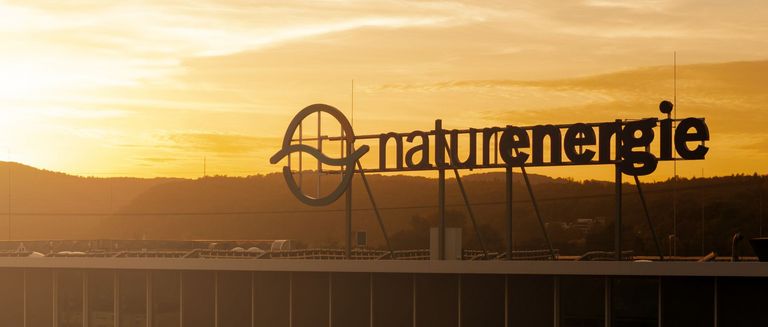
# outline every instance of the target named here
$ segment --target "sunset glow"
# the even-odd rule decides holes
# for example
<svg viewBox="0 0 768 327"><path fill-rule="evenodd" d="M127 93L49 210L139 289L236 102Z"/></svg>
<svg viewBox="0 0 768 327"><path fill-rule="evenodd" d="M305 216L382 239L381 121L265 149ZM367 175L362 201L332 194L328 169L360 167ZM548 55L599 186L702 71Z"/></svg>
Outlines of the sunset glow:
<svg viewBox="0 0 768 327"><path fill-rule="evenodd" d="M673 52L677 52L677 111L682 117L706 117L712 136L708 160L680 163L677 171L684 176L768 173L767 91L768 79L768 6L759 1L645 1L541 1L529 2L459 1L409 2L280 1L275 3L235 1L156 1L109 3L102 1L0 1L0 129L0 158L46 169L79 175L200 177L205 161L207 173L239 176L276 172L281 167L268 164L292 116L307 105L326 102L351 116L352 84L354 79L354 130L359 134L429 129L439 117L448 129L512 124L567 123L661 116L657 104L663 99L673 100ZM612 170L601 167L580 168L536 168L535 173L560 177L611 179ZM652 179L666 179L672 172L671 163L662 163Z"/></svg>

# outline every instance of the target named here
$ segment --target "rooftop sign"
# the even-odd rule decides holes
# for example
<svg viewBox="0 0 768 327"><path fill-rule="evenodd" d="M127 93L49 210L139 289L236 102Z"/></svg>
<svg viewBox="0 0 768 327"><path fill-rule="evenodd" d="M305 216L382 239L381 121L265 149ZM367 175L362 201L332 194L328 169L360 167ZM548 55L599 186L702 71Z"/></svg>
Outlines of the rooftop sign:
<svg viewBox="0 0 768 327"><path fill-rule="evenodd" d="M315 198L303 194L295 181L289 164L283 168L284 177L291 191L304 202L311 205L326 205L338 199L348 187L357 165L362 172L395 172L454 169L466 169L609 164L615 164L622 173L634 176L648 175L655 171L658 161L703 159L708 151L709 130L703 118L665 119L651 118L635 120L617 120L611 122L524 126L509 125L496 127L460 129L443 129L441 120L436 120L432 130L418 130L405 133L389 132L378 134L356 136L349 122L340 110L326 104L313 104L300 111L291 122L284 137L281 149L269 160L273 165L295 152L309 154L325 165L342 167L342 181L327 197ZM310 115L323 113L330 115L341 125L342 135L338 137L319 136L314 139L296 139L295 135L303 120ZM365 169L359 163L360 159L371 150L369 145L355 146L355 141L361 140L375 141L378 147L379 164L377 168ZM342 141L343 154L341 158L331 158L322 152L322 140ZM318 140L318 148L306 144L307 140ZM670 103L667 112L662 102L662 112L669 114L671 107ZM394 151L387 151L388 147L394 147Z"/></svg>

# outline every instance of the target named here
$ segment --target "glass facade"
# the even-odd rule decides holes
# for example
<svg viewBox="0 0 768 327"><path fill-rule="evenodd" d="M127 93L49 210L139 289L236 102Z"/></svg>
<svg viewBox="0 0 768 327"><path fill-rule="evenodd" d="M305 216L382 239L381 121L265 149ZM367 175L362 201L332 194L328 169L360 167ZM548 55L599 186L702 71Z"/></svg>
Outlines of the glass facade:
<svg viewBox="0 0 768 327"><path fill-rule="evenodd" d="M715 327L715 279L710 277L661 277L661 317L663 326L690 326Z"/></svg>
<svg viewBox="0 0 768 327"><path fill-rule="evenodd" d="M252 274L249 272L241 272L226 271L217 273L217 322L219 327L239 327L245 325L250 326L252 317Z"/></svg>
<svg viewBox="0 0 768 327"><path fill-rule="evenodd" d="M370 319L370 294L371 274L361 273L335 273L331 275L331 325L335 327L352 327L369 325Z"/></svg>
<svg viewBox="0 0 768 327"><path fill-rule="evenodd" d="M605 323L605 300L606 294L605 289L606 279L601 277L560 277L559 282L560 327L602 327Z"/></svg>
<svg viewBox="0 0 768 327"><path fill-rule="evenodd" d="M612 326L623 327L651 327L658 326L659 300L658 292L659 286L659 282L658 278L615 278L611 279L611 311Z"/></svg>
<svg viewBox="0 0 768 327"><path fill-rule="evenodd" d="M329 325L330 317L330 303L329 299L330 293L330 273L320 272L294 272L291 279L292 283L291 292L291 327L308 327L325 326Z"/></svg>
<svg viewBox="0 0 768 327"><path fill-rule="evenodd" d="M56 305L57 327L75 327L84 325L83 307L84 303L83 297L84 293L83 271L75 270L62 270L56 272Z"/></svg>
<svg viewBox="0 0 768 327"><path fill-rule="evenodd" d="M156 271L151 273L151 285L150 289L151 295L151 317L152 326L180 326L181 314L181 289L180 272L168 271Z"/></svg>
<svg viewBox="0 0 768 327"><path fill-rule="evenodd" d="M216 292L215 273L210 271L185 271L181 273L181 308L182 326L188 327L206 327L215 326L216 323L215 314Z"/></svg>
<svg viewBox="0 0 768 327"><path fill-rule="evenodd" d="M4 326L143 326L376 326L552 326L575 327L598 326L642 327L659 326L768 326L765 310L768 305L768 278L724 277L659 277L581 276L340 272L154 271L97 269L34 269L0 268L0 322Z"/></svg>
<svg viewBox="0 0 768 327"><path fill-rule="evenodd" d="M23 300L15 299L15 301L25 301L25 308L34 308L34 310L27 310L25 315L26 319L26 325L29 327L48 327L53 325L54 321L54 271L46 269L27 269L25 273L25 296Z"/></svg>
<svg viewBox="0 0 768 327"><path fill-rule="evenodd" d="M254 327L290 327L290 312L291 294L291 280L292 274L288 272L253 272L253 317Z"/></svg>
<svg viewBox="0 0 768 327"><path fill-rule="evenodd" d="M414 317L414 297L413 290L414 282L412 274L400 273L379 273L371 275L373 309L372 307L372 318L374 326L389 327L396 327L406 325L412 325Z"/></svg>
<svg viewBox="0 0 768 327"><path fill-rule="evenodd" d="M0 322L8 326L22 326L24 322L24 301L18 301L24 297L24 271L20 269L7 269L5 270L0 270Z"/></svg>
<svg viewBox="0 0 768 327"><path fill-rule="evenodd" d="M505 275L460 275L460 319L462 327L504 326L505 299Z"/></svg>
<svg viewBox="0 0 768 327"><path fill-rule="evenodd" d="M99 270L95 271L89 271L86 273L87 277L87 289L88 309L87 317L89 326L102 327L110 327L115 326L115 303L114 299L115 289L115 280L117 277L115 272L106 270Z"/></svg>
<svg viewBox="0 0 768 327"><path fill-rule="evenodd" d="M508 316L509 326L552 327L555 322L554 316L555 304L555 277L551 276L507 276Z"/></svg>
<svg viewBox="0 0 768 327"><path fill-rule="evenodd" d="M119 326L124 327L135 327L146 326L147 320L147 272L141 271L122 271L118 273L118 279L119 289L118 293L119 313Z"/></svg>
<svg viewBox="0 0 768 327"><path fill-rule="evenodd" d="M459 275L451 274L415 274L415 313L417 326L446 326L444 327L458 326L459 298Z"/></svg>

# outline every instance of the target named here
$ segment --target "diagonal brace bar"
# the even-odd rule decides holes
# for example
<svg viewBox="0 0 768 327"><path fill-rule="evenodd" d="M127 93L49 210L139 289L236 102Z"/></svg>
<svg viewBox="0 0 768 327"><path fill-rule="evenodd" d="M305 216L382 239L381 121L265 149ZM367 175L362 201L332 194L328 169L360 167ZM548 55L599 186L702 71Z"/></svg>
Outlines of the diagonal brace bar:
<svg viewBox="0 0 768 327"><path fill-rule="evenodd" d="M555 261L556 257L555 252L547 232L542 218L540 212L537 201L533 192L531 184L524 166L521 165L520 168L525 181L530 198L539 223L549 249L551 255L551 259ZM519 155L519 151L515 148L516 155Z"/></svg>
<svg viewBox="0 0 768 327"><path fill-rule="evenodd" d="M477 223L466 192L464 186L457 168L453 168L454 173L460 190L466 207L474 229L484 255L487 259L488 252L483 239Z"/></svg>
<svg viewBox="0 0 768 327"><path fill-rule="evenodd" d="M445 149L451 154L450 160L452 169L454 173L459 187L472 224L484 255L484 258L487 258L488 253L486 248L485 243L480 231L477 223L466 192L457 167L456 166L458 159L452 154L456 154L451 151L448 143L444 142Z"/></svg>
<svg viewBox="0 0 768 327"><path fill-rule="evenodd" d="M650 217L649 212L639 178L635 174L634 178L638 191L641 201L647 223L653 238L656 249L659 257L662 262L664 259L660 244L658 239L652 222Z"/></svg>
<svg viewBox="0 0 768 327"><path fill-rule="evenodd" d="M380 212L374 198L361 164L358 159L356 163L360 173L362 180L367 192L368 196L373 208L380 228L382 232L388 249L390 253L390 258L394 259L394 252L391 246L391 244L380 214Z"/></svg>

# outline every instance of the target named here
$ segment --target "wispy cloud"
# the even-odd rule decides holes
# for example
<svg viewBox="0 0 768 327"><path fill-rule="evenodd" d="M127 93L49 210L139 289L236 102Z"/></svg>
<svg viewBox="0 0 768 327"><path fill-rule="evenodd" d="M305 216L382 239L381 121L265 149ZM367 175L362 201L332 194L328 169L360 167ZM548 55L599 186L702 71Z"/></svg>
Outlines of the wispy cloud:
<svg viewBox="0 0 768 327"><path fill-rule="evenodd" d="M166 136L168 141L176 148L187 149L191 151L196 151L227 155L236 155L256 152L266 147L273 148L279 145L279 138L257 137L233 134L205 133L175 133Z"/></svg>

